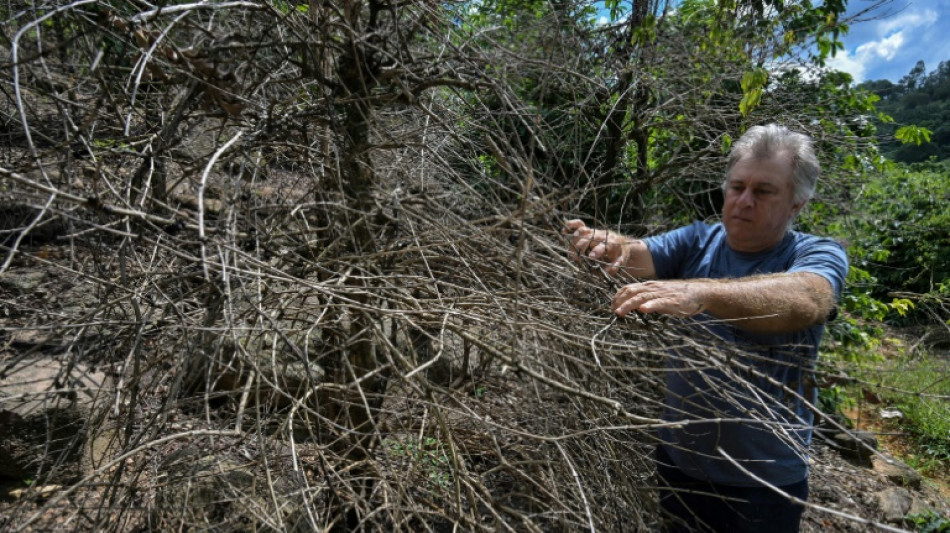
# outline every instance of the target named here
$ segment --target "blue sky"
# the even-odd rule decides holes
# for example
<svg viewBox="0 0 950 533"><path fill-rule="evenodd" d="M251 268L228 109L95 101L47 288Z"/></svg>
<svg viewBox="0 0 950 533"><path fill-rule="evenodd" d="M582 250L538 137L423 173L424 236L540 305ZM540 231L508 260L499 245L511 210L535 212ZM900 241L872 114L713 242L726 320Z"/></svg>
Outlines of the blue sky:
<svg viewBox="0 0 950 533"><path fill-rule="evenodd" d="M859 20L852 23L849 33L842 38L845 46L830 63L833 68L851 73L856 83L869 80L887 79L896 82L913 68L918 60L924 60L928 74L936 69L941 61L950 61L950 0L892 0L889 4L881 9L865 15ZM847 13L854 15L874 4L873 0L849 0Z"/></svg>

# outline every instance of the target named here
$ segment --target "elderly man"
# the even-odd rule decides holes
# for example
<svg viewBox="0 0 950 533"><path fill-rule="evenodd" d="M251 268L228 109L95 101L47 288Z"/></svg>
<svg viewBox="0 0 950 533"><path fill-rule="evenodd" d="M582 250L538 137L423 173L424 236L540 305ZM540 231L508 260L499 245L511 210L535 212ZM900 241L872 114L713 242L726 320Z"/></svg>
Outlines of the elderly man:
<svg viewBox="0 0 950 533"><path fill-rule="evenodd" d="M798 532L803 508L788 497L807 499L808 455L816 391L812 374L824 325L834 311L849 266L842 247L830 240L790 230L791 223L813 194L820 170L810 138L775 124L752 127L733 146L728 160L721 224L696 223L658 236L635 240L610 231L590 229L580 219L566 222L575 260L584 257L600 263L608 274L654 280L627 284L616 293L611 309L622 317L633 311L691 317L695 325L708 331L712 342L723 340L742 350L727 363L700 360L702 355L682 349L671 353L668 366L664 420L681 423L660 430L656 461L667 531Z"/></svg>

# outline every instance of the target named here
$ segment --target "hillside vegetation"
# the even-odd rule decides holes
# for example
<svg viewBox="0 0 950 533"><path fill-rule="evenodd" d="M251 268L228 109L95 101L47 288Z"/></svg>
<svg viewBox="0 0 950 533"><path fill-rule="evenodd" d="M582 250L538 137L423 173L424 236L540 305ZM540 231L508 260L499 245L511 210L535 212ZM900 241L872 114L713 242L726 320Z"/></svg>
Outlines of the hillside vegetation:
<svg viewBox="0 0 950 533"><path fill-rule="evenodd" d="M901 319L939 333L946 320L945 217L889 177L946 192L945 179L892 167L880 159L871 126L875 97L824 66L846 24L844 1L807 2L767 0L665 2L344 0L304 3L270 0L150 4L128 0L47 2L0 1L0 418L1 531L652 531L658 526L650 452L655 443L665 355L685 342L696 346L696 365L717 365L742 390L749 373L729 346L685 334L686 321L615 317L605 308L618 283L600 276L596 265L569 262L561 224L572 217L639 236L718 214L724 158L733 140L751 125L776 121L813 135L826 173L804 227L852 241L856 270L820 376L833 416L853 391L831 389L844 372L853 383L872 383L856 353L874 345L884 322ZM899 206L934 237L913 249L892 210ZM833 514L814 503L815 524L877 524L883 517ZM925 407L946 405L946 389L926 386L915 395ZM824 422L844 431L841 420L827 415Z"/></svg>
<svg viewBox="0 0 950 533"><path fill-rule="evenodd" d="M875 94L882 99L876 104L877 109L894 120L878 124L882 150L891 160L907 163L923 162L931 159L942 160L950 159L950 61L941 61L936 69L928 73L924 61L919 61L909 72L896 83L886 80L865 81L859 87ZM929 142L920 144L914 143L902 144L895 139L895 133L899 127L913 124L931 131Z"/></svg>

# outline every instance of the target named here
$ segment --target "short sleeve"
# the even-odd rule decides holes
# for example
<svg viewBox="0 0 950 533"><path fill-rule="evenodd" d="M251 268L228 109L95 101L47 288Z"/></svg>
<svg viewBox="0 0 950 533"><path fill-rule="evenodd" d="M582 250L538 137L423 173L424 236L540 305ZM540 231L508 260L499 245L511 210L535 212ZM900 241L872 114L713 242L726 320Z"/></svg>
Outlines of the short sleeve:
<svg viewBox="0 0 950 533"><path fill-rule="evenodd" d="M847 275L849 266L847 256L843 248L839 243L827 238L812 237L808 239L796 250L794 258L788 272L808 272L820 275L830 282L837 300L841 296Z"/></svg>
<svg viewBox="0 0 950 533"><path fill-rule="evenodd" d="M709 226L702 222L697 221L691 224L669 232L643 239L651 254L658 279L680 279L684 277L683 269L689 259L689 254L700 248L700 244L709 230Z"/></svg>

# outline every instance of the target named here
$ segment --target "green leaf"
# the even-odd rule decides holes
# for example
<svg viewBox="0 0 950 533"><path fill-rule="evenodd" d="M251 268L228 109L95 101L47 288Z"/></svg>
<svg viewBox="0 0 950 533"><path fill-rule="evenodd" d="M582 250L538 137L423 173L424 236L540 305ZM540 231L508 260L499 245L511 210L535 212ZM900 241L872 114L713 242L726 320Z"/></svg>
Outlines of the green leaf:
<svg viewBox="0 0 950 533"><path fill-rule="evenodd" d="M764 88L768 81L768 72L763 68L757 68L746 72L743 76L740 84L743 92L743 97L740 103L740 112L744 117L761 102L761 98Z"/></svg>
<svg viewBox="0 0 950 533"><path fill-rule="evenodd" d="M898 129L895 134L895 138L904 144L914 143L918 146L926 142L929 143L931 138L932 131L926 128L914 125L910 125Z"/></svg>
<svg viewBox="0 0 950 533"><path fill-rule="evenodd" d="M728 134L723 134L721 142L721 149L723 153L728 153L731 148L733 141L732 137Z"/></svg>
<svg viewBox="0 0 950 533"><path fill-rule="evenodd" d="M907 312L915 308L913 301L903 298L894 298L890 305L890 307L894 310L901 316L906 316Z"/></svg>

